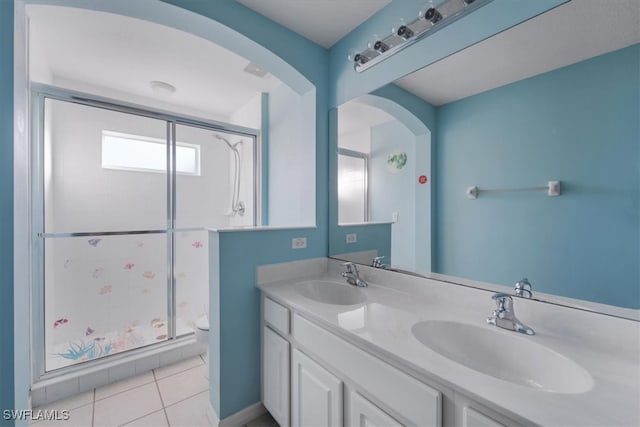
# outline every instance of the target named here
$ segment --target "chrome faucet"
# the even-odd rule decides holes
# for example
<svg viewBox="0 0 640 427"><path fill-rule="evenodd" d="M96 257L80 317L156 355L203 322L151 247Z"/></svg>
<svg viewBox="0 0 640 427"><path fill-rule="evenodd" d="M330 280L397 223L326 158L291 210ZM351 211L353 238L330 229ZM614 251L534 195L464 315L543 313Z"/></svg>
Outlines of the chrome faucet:
<svg viewBox="0 0 640 427"><path fill-rule="evenodd" d="M515 296L516 296L529 299L532 297L532 286L528 279L527 278L523 278L515 284Z"/></svg>
<svg viewBox="0 0 640 427"><path fill-rule="evenodd" d="M380 268L385 269L386 267L386 265L382 262L385 257L383 256L377 256L373 258L372 263L372 267L376 268Z"/></svg>
<svg viewBox="0 0 640 427"><path fill-rule="evenodd" d="M356 265L352 262L348 262L343 264L346 268L346 272L341 272L341 276L346 278L347 282L352 285L359 287L366 287L369 285L365 281L360 278L358 270Z"/></svg>
<svg viewBox="0 0 640 427"><path fill-rule="evenodd" d="M493 325L509 330L511 330L529 335L535 335L534 331L520 322L515 316L513 308L513 300L510 295L503 293L497 293L492 296L493 301L494 299L497 307L493 314L493 316L486 319L487 323Z"/></svg>

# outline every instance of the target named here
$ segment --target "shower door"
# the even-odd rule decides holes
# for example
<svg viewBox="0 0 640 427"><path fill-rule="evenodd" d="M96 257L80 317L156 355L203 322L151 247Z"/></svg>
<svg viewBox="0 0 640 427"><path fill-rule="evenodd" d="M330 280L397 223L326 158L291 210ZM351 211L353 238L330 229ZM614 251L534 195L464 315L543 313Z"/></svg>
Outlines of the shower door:
<svg viewBox="0 0 640 427"><path fill-rule="evenodd" d="M33 160L34 182L32 193L34 240L34 307L35 336L42 339L34 346L42 356L34 363L40 375L62 368L159 343L192 333L197 318L208 313L209 286L207 229L243 225L254 225L256 220L256 135L203 123L192 123L173 116L66 95L48 88L36 93L34 101L35 142Z"/></svg>
<svg viewBox="0 0 640 427"><path fill-rule="evenodd" d="M45 359L44 370L48 371L166 340L168 336L167 323L167 260L168 256L167 205L167 125L165 121L54 99L45 99L43 106L42 149L43 251Z"/></svg>

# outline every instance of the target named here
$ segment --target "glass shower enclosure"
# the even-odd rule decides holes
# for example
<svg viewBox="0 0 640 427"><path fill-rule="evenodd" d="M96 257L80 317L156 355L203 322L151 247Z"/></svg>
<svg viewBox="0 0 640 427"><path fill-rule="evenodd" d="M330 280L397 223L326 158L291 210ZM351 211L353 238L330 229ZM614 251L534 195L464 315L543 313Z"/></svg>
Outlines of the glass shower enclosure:
<svg viewBox="0 0 640 427"><path fill-rule="evenodd" d="M78 364L172 340L191 334L197 319L208 313L209 285L207 228L258 225L258 134L256 130L220 123L203 121L112 102L107 100L39 85L34 87L33 114L32 176L34 297L34 369L41 376L67 369Z"/></svg>

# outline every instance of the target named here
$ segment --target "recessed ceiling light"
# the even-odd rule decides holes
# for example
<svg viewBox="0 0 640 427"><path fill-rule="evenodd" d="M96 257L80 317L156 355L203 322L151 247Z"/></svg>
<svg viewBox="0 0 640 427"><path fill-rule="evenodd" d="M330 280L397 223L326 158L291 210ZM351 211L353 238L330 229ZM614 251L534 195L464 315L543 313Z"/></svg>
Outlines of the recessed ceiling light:
<svg viewBox="0 0 640 427"><path fill-rule="evenodd" d="M151 81L150 86L152 90L155 94L162 95L169 95L173 94L176 90L176 88L172 85L168 83L161 81Z"/></svg>

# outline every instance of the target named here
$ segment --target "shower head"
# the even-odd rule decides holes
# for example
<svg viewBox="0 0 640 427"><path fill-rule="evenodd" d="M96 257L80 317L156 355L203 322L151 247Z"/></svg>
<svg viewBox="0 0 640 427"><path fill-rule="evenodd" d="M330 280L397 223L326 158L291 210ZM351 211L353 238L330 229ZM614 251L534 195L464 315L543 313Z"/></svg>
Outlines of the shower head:
<svg viewBox="0 0 640 427"><path fill-rule="evenodd" d="M231 149L235 151L237 150L237 145L238 145L242 142L241 140L239 141L234 144L231 143L225 138L219 134L215 133L214 136L217 139L224 141L229 147Z"/></svg>

